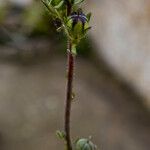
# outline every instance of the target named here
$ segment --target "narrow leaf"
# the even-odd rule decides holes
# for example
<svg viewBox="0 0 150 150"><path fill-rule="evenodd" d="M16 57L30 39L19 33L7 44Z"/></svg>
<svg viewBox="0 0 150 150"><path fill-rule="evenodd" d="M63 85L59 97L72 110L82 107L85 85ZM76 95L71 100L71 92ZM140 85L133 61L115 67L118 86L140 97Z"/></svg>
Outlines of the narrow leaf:
<svg viewBox="0 0 150 150"><path fill-rule="evenodd" d="M91 12L86 15L86 16L88 20L88 23L90 21L92 13Z"/></svg>
<svg viewBox="0 0 150 150"><path fill-rule="evenodd" d="M63 29L62 25L61 27L60 27L56 29L58 33L59 32L63 30Z"/></svg>
<svg viewBox="0 0 150 150"><path fill-rule="evenodd" d="M84 30L85 33L93 27L89 27Z"/></svg>
<svg viewBox="0 0 150 150"><path fill-rule="evenodd" d="M85 0L74 0L74 4L77 5L83 2Z"/></svg>
<svg viewBox="0 0 150 150"><path fill-rule="evenodd" d="M75 55L77 54L77 51L76 51L76 45L74 44L72 46L71 52ZM73 94L73 93L72 93ZM72 96L73 96L73 95Z"/></svg>
<svg viewBox="0 0 150 150"><path fill-rule="evenodd" d="M56 132L56 136L61 139L65 139L65 133L62 131L57 130Z"/></svg>
<svg viewBox="0 0 150 150"><path fill-rule="evenodd" d="M46 1L42 0L41 0L45 7L51 12L51 10L48 5Z"/></svg>
<svg viewBox="0 0 150 150"><path fill-rule="evenodd" d="M64 1L62 0L58 5L54 6L55 9L59 9L64 3Z"/></svg>

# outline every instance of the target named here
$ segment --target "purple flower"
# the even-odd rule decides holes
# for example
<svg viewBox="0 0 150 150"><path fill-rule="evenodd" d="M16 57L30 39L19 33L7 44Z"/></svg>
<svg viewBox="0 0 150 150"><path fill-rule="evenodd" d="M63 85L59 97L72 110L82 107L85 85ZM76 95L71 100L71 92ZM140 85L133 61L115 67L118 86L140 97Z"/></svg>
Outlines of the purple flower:
<svg viewBox="0 0 150 150"><path fill-rule="evenodd" d="M72 18L72 27L74 28L77 23L80 22L82 23L83 27L84 30L84 26L87 21L88 21L86 15L81 12L73 12L70 17L71 20Z"/></svg>

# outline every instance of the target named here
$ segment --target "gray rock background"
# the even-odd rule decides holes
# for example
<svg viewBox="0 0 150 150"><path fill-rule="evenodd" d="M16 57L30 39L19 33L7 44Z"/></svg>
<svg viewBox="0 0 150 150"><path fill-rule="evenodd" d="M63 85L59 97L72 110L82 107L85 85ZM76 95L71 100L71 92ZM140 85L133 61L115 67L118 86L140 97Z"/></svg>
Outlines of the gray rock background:
<svg viewBox="0 0 150 150"><path fill-rule="evenodd" d="M125 81L126 81L134 88L144 97L143 103L150 108L150 65L150 51L149 53L150 45L150 4L150 0L125 0L127 1L121 0L89 0L85 7L86 8L93 13L92 22L92 29L91 33L94 43L97 47L95 51L104 58L105 62L109 64L115 72L117 76L123 77ZM32 0L7 0L10 2L20 5L26 5L30 4Z"/></svg>
<svg viewBox="0 0 150 150"><path fill-rule="evenodd" d="M52 149L54 150L63 149L63 142L55 137L55 131L59 129L63 129L63 125L65 90L66 81L65 76L66 72L65 68L66 60L64 56L60 56L55 53L51 53L42 59L38 59L31 63L19 63L15 61L0 61L0 109L0 150L47 150ZM112 77L107 75L107 73L97 69L94 63L92 63L85 59L77 57L76 72L74 86L74 90L76 94L75 101L73 102L71 128L72 137L76 139L79 137L87 137L92 134L93 140L97 145L98 149L111 150L149 150L150 128L150 117L148 112L141 104L138 100L142 100L129 90L127 90L125 86L114 81Z"/></svg>
<svg viewBox="0 0 150 150"><path fill-rule="evenodd" d="M115 70L116 74L122 77L133 87L141 94L146 98L142 101L150 108L150 0L125 0L127 1L121 0L96 0L94 1L90 1L88 5L88 10L91 10L93 14L92 30L91 33L93 40L97 47L96 51L99 55L103 57L106 63L107 63Z"/></svg>

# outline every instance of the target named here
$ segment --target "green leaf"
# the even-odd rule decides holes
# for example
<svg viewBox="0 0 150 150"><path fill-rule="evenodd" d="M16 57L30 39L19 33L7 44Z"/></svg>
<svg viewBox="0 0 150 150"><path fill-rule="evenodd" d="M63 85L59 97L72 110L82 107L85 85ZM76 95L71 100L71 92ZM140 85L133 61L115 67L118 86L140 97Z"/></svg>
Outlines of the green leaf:
<svg viewBox="0 0 150 150"><path fill-rule="evenodd" d="M86 15L86 16L88 20L88 23L90 21L92 13L91 12Z"/></svg>
<svg viewBox="0 0 150 150"><path fill-rule="evenodd" d="M80 138L77 138L74 142L74 144L76 144Z"/></svg>
<svg viewBox="0 0 150 150"><path fill-rule="evenodd" d="M46 0L48 1L48 5L50 5L53 0Z"/></svg>
<svg viewBox="0 0 150 150"><path fill-rule="evenodd" d="M59 9L64 3L64 1L62 0L58 5L54 6L55 9Z"/></svg>
<svg viewBox="0 0 150 150"><path fill-rule="evenodd" d="M71 51L75 56L77 53L76 48L76 44L73 44L72 47ZM72 94L73 98L75 95L73 92Z"/></svg>
<svg viewBox="0 0 150 150"><path fill-rule="evenodd" d="M62 131L57 130L56 132L56 136L60 139L65 139L65 133Z"/></svg>
<svg viewBox="0 0 150 150"><path fill-rule="evenodd" d="M91 29L93 27L87 27L84 31L85 33Z"/></svg>
<svg viewBox="0 0 150 150"><path fill-rule="evenodd" d="M54 9L52 8L50 4L48 4L48 2L44 0L41 0L44 5L52 15L54 13Z"/></svg>
<svg viewBox="0 0 150 150"><path fill-rule="evenodd" d="M56 32L61 32L63 29L62 25L61 27L60 27L56 29L58 31Z"/></svg>
<svg viewBox="0 0 150 150"><path fill-rule="evenodd" d="M74 0L74 5L76 5L80 4L85 0Z"/></svg>
<svg viewBox="0 0 150 150"><path fill-rule="evenodd" d="M42 0L41 0L45 7L50 11L51 11L49 7L49 6L46 1Z"/></svg>
<svg viewBox="0 0 150 150"><path fill-rule="evenodd" d="M95 144L91 141L88 139L83 138L79 139L77 142L76 140L75 146L75 150L96 150L97 148Z"/></svg>

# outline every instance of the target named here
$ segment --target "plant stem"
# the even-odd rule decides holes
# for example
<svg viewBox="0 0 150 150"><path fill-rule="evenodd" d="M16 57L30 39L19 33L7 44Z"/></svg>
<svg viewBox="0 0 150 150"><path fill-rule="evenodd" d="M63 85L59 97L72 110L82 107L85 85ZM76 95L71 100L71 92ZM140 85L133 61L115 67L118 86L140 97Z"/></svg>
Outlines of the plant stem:
<svg viewBox="0 0 150 150"><path fill-rule="evenodd" d="M68 45L68 61L67 76L67 88L66 99L65 114L65 128L66 140L67 150L72 150L72 147L70 133L70 118L71 110L72 94L73 83L74 67L74 61L75 57L71 51L72 44L69 40Z"/></svg>
<svg viewBox="0 0 150 150"><path fill-rule="evenodd" d="M72 150L72 146L70 132L70 120L71 110L72 94L73 83L74 67L74 57L72 51L72 44L70 40L68 40L67 51L68 59L67 66L68 64L67 71L67 88L66 97L65 114L65 123L64 125L66 138L66 142L67 150ZM67 15L68 17L71 13L72 6L70 2L68 1L70 0L64 0L66 1L67 9Z"/></svg>

